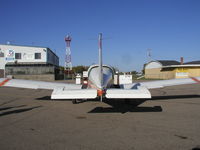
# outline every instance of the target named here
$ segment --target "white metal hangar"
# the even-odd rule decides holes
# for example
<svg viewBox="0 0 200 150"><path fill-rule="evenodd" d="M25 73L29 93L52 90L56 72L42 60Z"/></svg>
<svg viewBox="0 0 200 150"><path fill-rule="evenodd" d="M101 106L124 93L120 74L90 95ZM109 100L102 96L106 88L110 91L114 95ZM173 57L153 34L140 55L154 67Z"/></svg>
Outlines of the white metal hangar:
<svg viewBox="0 0 200 150"><path fill-rule="evenodd" d="M49 72L54 73L56 67L60 66L59 65L59 58L51 49L46 47L32 46L11 45L7 44L9 45L0 44L0 77L4 77L7 75L12 75L15 77L20 78L19 75L23 75L25 77L21 77L23 78L30 77L29 75L33 75L32 78L35 74L35 78L39 78L38 74L39 75L43 74L43 75L48 73ZM37 69L39 65L40 69Z"/></svg>

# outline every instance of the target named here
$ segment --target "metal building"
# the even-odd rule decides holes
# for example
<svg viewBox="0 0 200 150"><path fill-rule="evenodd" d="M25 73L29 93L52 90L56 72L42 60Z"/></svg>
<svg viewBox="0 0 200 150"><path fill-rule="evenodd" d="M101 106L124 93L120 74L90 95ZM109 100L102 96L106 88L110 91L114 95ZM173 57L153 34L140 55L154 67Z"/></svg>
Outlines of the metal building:
<svg viewBox="0 0 200 150"><path fill-rule="evenodd" d="M55 76L55 72L59 72L55 69L58 69L59 63L59 57L49 48L45 47L31 46L11 45L4 45L0 44L0 77L4 77L7 75L11 75L15 78L35 79L37 80L51 80L56 77L52 77ZM50 74L53 75L50 79L49 76Z"/></svg>
<svg viewBox="0 0 200 150"><path fill-rule="evenodd" d="M155 61L152 61L146 64L145 65L144 70L145 74L145 78L150 79L167 79L182 78L195 77L200 76L200 61L194 61L185 63L172 60L159 60Z"/></svg>

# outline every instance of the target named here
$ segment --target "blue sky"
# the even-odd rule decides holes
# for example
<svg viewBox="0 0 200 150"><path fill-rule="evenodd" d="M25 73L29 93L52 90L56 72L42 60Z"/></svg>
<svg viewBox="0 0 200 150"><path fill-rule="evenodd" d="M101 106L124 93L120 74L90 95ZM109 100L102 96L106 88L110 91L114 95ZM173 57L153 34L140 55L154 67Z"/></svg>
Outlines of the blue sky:
<svg viewBox="0 0 200 150"><path fill-rule="evenodd" d="M0 43L3 44L11 40L11 44L45 46L49 47L55 51L60 58L60 65L64 65L65 46L64 37L69 33L72 37L71 48L73 65L90 65L98 62L98 33L103 33L104 40L103 43L103 52L104 64L108 64L117 67L122 71L141 70L143 66L147 61L147 48L152 48L152 59L162 59L179 60L182 55L185 61L200 60L200 0L0 0Z"/></svg>

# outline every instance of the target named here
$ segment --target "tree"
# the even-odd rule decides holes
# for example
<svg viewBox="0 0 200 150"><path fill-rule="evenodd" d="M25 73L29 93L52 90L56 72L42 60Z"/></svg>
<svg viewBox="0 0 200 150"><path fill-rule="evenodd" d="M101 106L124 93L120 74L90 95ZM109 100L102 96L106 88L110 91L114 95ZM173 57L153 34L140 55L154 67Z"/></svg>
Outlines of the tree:
<svg viewBox="0 0 200 150"><path fill-rule="evenodd" d="M74 66L72 69L72 70L75 74L78 73L83 73L83 71L87 71L89 67L88 66L84 66L80 65L82 66Z"/></svg>

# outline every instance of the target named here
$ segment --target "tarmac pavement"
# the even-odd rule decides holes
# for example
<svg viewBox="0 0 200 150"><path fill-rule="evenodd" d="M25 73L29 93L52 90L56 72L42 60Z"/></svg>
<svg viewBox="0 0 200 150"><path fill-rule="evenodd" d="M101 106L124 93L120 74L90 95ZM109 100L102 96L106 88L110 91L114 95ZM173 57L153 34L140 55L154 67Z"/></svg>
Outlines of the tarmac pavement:
<svg viewBox="0 0 200 150"><path fill-rule="evenodd" d="M134 100L128 102L113 100L102 103L98 101L89 101L73 105L71 101L57 100L50 100L51 90L36 90L17 88L0 87L0 149L3 150L61 150L142 150L153 150L157 149L168 150L196 150L200 149L200 84L193 84L195 85L177 86L151 90L153 96L153 100Z"/></svg>

